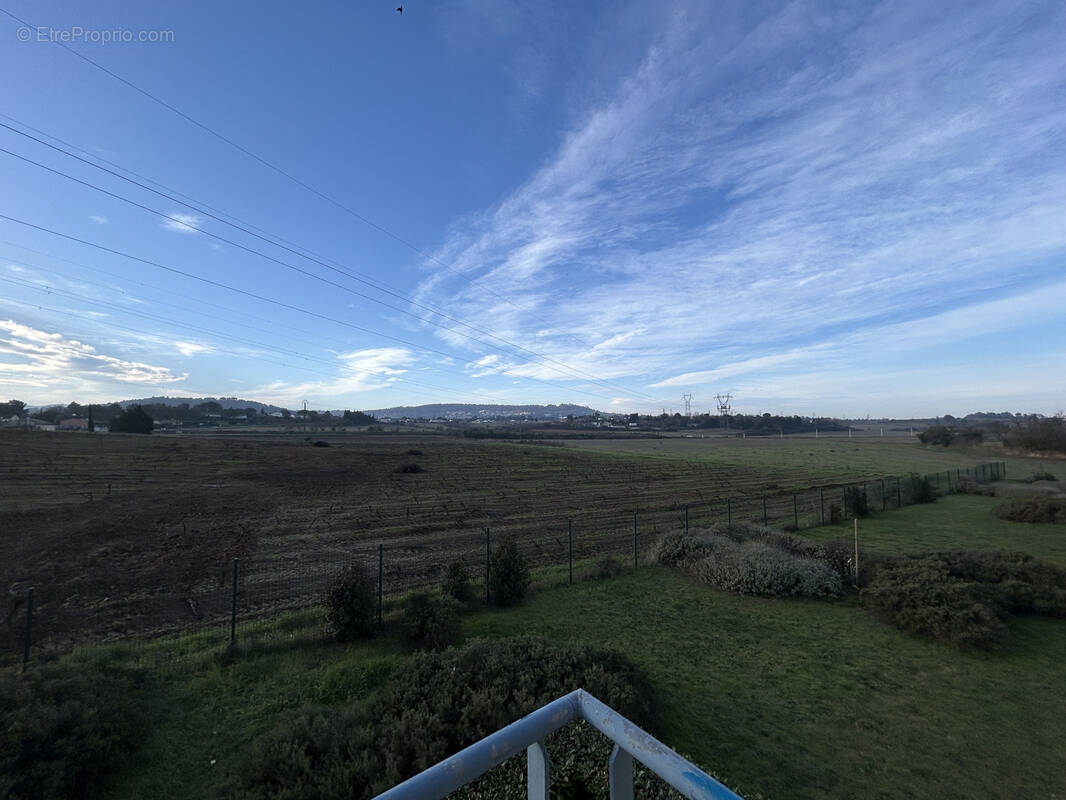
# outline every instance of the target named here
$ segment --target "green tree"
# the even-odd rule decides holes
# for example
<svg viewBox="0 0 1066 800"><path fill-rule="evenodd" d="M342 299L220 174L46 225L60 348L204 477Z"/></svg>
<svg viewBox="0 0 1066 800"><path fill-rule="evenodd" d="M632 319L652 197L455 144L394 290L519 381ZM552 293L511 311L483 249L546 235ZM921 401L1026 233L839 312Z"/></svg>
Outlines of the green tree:
<svg viewBox="0 0 1066 800"><path fill-rule="evenodd" d="M151 434L153 429L154 419L139 405L132 405L111 421L110 431L115 432L128 433Z"/></svg>
<svg viewBox="0 0 1066 800"><path fill-rule="evenodd" d="M26 405L23 401L13 399L0 404L0 418L8 418L14 416L23 417Z"/></svg>

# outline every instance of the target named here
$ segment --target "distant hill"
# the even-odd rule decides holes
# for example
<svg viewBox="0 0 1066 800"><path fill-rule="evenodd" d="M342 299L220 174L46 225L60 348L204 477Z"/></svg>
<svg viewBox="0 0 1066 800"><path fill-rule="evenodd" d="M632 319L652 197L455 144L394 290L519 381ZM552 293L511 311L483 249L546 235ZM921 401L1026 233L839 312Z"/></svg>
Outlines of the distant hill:
<svg viewBox="0 0 1066 800"><path fill-rule="evenodd" d="M123 400L119 402L124 408L134 404L147 405L158 405L177 406L186 403L191 406L210 401L218 402L225 409L238 409L253 408L262 413L271 413L283 411L282 407L234 397L198 397L200 398L156 396L147 398Z"/></svg>
<svg viewBox="0 0 1066 800"><path fill-rule="evenodd" d="M585 406L568 404L552 405L504 405L482 404L427 404L429 405L396 407L367 411L367 413L379 419L397 419L401 418L463 420L505 418L546 419L557 419L568 415L579 416L593 415L600 412Z"/></svg>

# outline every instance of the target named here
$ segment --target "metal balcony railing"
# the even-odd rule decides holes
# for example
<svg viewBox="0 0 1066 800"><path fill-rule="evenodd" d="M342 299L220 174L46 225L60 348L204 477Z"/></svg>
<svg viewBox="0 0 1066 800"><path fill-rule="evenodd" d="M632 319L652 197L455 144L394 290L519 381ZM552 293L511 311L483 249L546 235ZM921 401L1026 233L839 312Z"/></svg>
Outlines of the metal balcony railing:
<svg viewBox="0 0 1066 800"><path fill-rule="evenodd" d="M374 800L436 800L465 785L525 749L527 753L527 785L529 800L549 800L550 764L544 740L547 735L575 720L584 719L615 743L609 762L610 797L614 800L633 800L633 758L653 771L685 797L695 800L740 800L738 795L582 689L578 689L548 704L377 796Z"/></svg>

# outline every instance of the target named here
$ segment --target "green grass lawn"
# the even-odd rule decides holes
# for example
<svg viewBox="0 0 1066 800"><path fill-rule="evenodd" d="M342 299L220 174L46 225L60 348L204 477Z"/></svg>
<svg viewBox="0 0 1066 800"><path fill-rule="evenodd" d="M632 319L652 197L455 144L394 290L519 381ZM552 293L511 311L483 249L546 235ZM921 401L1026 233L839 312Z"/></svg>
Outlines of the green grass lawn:
<svg viewBox="0 0 1066 800"><path fill-rule="evenodd" d="M1004 500L1000 498L963 495L943 496L933 504L909 506L859 520L860 550L865 549L889 553L952 549L998 549L1019 550L1066 568L1066 525L1021 523L1005 521L994 516L991 511ZM836 526L826 526L803 531L804 536L819 540L853 536L852 520Z"/></svg>
<svg viewBox="0 0 1066 800"><path fill-rule="evenodd" d="M856 597L835 602L749 598L711 589L660 566L628 568L620 577L564 585L559 568L542 574L544 586L516 610L477 610L464 617L464 636L537 635L619 649L647 670L660 695L662 739L751 798L1066 796L1066 773L1060 768L1066 732L1066 620L1027 618L1011 621L1009 644L998 653L969 653L909 636L873 620ZM283 711L308 705L340 706L364 701L403 664L407 654L394 638L346 647L322 643L248 651L227 665L207 651L200 667L184 672L162 672L143 691L151 729L107 798L208 798ZM863 546L888 552L949 547L1010 547L1066 565L1065 526L1035 526L1001 521L990 515L995 499L957 496L860 521ZM126 658L122 645L84 653L79 658ZM314 625L315 615L308 612L287 623L290 630ZM847 534L846 527L808 532L817 537Z"/></svg>

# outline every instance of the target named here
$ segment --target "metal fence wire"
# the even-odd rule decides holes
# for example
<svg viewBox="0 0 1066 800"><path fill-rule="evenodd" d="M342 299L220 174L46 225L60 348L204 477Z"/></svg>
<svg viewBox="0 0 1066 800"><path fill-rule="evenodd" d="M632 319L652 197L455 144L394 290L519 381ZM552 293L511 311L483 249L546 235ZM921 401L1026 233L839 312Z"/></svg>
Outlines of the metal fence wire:
<svg viewBox="0 0 1066 800"><path fill-rule="evenodd" d="M182 598L141 593L114 598L86 598L64 593L62 586L20 586L0 642L3 662L9 664L53 657L82 648L119 647L152 670L195 668L210 652L216 654L235 644L280 645L325 634L326 619L324 601L329 588L349 565L359 564L377 579L379 615L387 615L397 599L413 590L440 585L446 565L460 562L483 593L491 550L506 537L513 540L531 567L562 567L554 574L559 582L571 582L596 559L612 558L624 564L638 565L640 552L666 531L703 528L720 523L752 522L791 531L838 523L860 515L888 512L936 496L966 491L971 484L998 481L1007 475L1003 461L921 475L889 476L852 483L825 485L766 495L720 496L648 510L579 510L551 521L539 515L504 521L497 527L457 530L440 549L419 541L417 534L379 543L355 542L351 548L336 546L299 551L288 548L267 549L240 560L228 560L192 582ZM117 602L118 611L151 623L153 609L183 602L193 621L168 627L147 625L138 634L100 632L94 621L108 603L109 620L115 616ZM79 639L72 617L97 634Z"/></svg>

